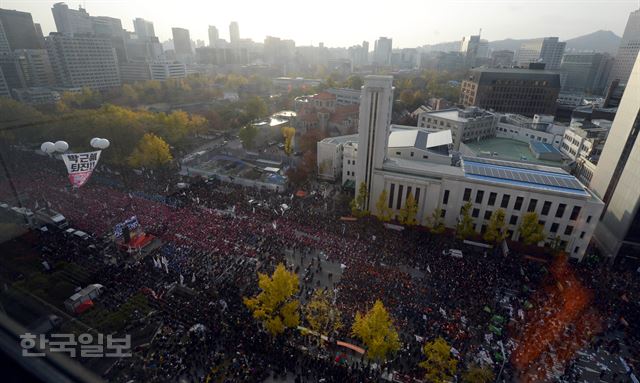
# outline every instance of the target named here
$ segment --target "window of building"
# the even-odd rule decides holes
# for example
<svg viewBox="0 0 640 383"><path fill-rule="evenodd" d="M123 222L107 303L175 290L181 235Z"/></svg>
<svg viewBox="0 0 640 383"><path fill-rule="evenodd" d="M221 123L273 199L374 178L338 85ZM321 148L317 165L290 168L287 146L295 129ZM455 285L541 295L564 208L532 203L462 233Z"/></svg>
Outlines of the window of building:
<svg viewBox="0 0 640 383"><path fill-rule="evenodd" d="M412 188L413 187L409 186L408 185L405 198L408 198L411 193L412 189Z"/></svg>
<svg viewBox="0 0 640 383"><path fill-rule="evenodd" d="M445 190L444 192L443 199L443 204L446 205L448 204L448 201L450 192L449 190Z"/></svg>
<svg viewBox="0 0 640 383"><path fill-rule="evenodd" d="M488 225L484 224L481 227L481 234L484 234L486 232L487 226Z"/></svg>
<svg viewBox="0 0 640 383"><path fill-rule="evenodd" d="M485 220L489 220L491 217L492 211L487 210L484 214L484 218Z"/></svg>
<svg viewBox="0 0 640 383"><path fill-rule="evenodd" d="M562 218L564 214L566 208L566 204L564 204L560 203L556 211L555 217L558 218Z"/></svg>
<svg viewBox="0 0 640 383"><path fill-rule="evenodd" d="M491 192L489 196L488 203L489 206L494 206L497 197L497 193L493 192Z"/></svg>
<svg viewBox="0 0 640 383"><path fill-rule="evenodd" d="M412 152L414 151L410 152L410 156L413 157L414 156L414 152Z"/></svg>
<svg viewBox="0 0 640 383"><path fill-rule="evenodd" d="M429 158L428 155L423 155L423 159L428 159Z"/></svg>
<svg viewBox="0 0 640 383"><path fill-rule="evenodd" d="M477 218L479 215L479 210L478 208L474 208L472 212L472 216L473 218Z"/></svg>
<svg viewBox="0 0 640 383"><path fill-rule="evenodd" d="M523 197L519 197L521 196L517 197L514 206L514 210L520 211L519 210L521 209L523 202Z"/></svg>
<svg viewBox="0 0 640 383"><path fill-rule="evenodd" d="M401 152L396 152L396 155L401 155Z"/></svg>
<svg viewBox="0 0 640 383"><path fill-rule="evenodd" d="M583 239L586 233L583 231L582 231L580 235L580 239Z"/></svg>
<svg viewBox="0 0 640 383"><path fill-rule="evenodd" d="M463 197L463 201L468 202L466 201L470 201L471 195L472 190L469 188L465 188L464 194Z"/></svg>
<svg viewBox="0 0 640 383"><path fill-rule="evenodd" d="M399 185L398 190L398 194L396 208L399 209L401 208L401 203L403 191L403 185Z"/></svg>
<svg viewBox="0 0 640 383"><path fill-rule="evenodd" d="M484 191L480 190L478 190L476 194L475 202L479 204L482 204L484 193Z"/></svg>
<svg viewBox="0 0 640 383"><path fill-rule="evenodd" d="M587 218L586 222L589 223L590 223L592 217L590 214Z"/></svg>
<svg viewBox="0 0 640 383"><path fill-rule="evenodd" d="M509 222L510 225L515 225L517 224L517 220L519 218L515 215L511 215Z"/></svg>
<svg viewBox="0 0 640 383"><path fill-rule="evenodd" d="M559 225L558 223L554 223L551 225L550 232L553 233L557 233Z"/></svg>
<svg viewBox="0 0 640 383"><path fill-rule="evenodd" d="M441 209L441 215L440 213L441 218L445 218L446 212L446 210L445 209Z"/></svg>
<svg viewBox="0 0 640 383"><path fill-rule="evenodd" d="M580 249L579 245L578 247L577 245L574 249L574 253L578 253Z"/></svg>
<svg viewBox="0 0 640 383"><path fill-rule="evenodd" d="M419 203L420 199L420 190L421 192L420 188L416 188L415 195L416 207Z"/></svg>
<svg viewBox="0 0 640 383"><path fill-rule="evenodd" d="M570 225L567 225L564 232L565 235L571 235L573 231L574 227Z"/></svg>
<svg viewBox="0 0 640 383"><path fill-rule="evenodd" d="M395 184L391 183L390 186L390 191L388 204L388 208L393 208L393 203L395 187Z"/></svg>
<svg viewBox="0 0 640 383"><path fill-rule="evenodd" d="M529 205L527 211L530 212L534 212L537 205L537 200L535 199L531 199L529 203Z"/></svg>
<svg viewBox="0 0 640 383"><path fill-rule="evenodd" d="M552 204L550 201L545 201L543 205L543 207L541 211L541 215L544 216L548 215L549 212Z"/></svg>
<svg viewBox="0 0 640 383"><path fill-rule="evenodd" d="M503 195L501 203L501 208L505 208L505 210L508 206L510 198L510 195L504 194L506 195Z"/></svg>
<svg viewBox="0 0 640 383"><path fill-rule="evenodd" d="M575 221L578 217L580 213L581 209L581 207L579 206L574 206L571 213L570 220L571 220Z"/></svg>

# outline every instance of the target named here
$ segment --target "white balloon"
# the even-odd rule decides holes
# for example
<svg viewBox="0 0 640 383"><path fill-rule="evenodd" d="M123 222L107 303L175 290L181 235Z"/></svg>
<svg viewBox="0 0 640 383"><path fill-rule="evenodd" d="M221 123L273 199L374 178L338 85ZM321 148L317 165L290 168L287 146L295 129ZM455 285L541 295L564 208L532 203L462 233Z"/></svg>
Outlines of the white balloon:
<svg viewBox="0 0 640 383"><path fill-rule="evenodd" d="M105 149L109 147L110 143L109 140L100 138L97 142L97 147L101 149Z"/></svg>
<svg viewBox="0 0 640 383"><path fill-rule="evenodd" d="M44 142L41 146L41 151L47 154L53 153L55 150L55 144L52 142Z"/></svg>
<svg viewBox="0 0 640 383"><path fill-rule="evenodd" d="M69 147L68 143L64 141L57 141L55 144L55 150L59 152L65 152Z"/></svg>
<svg viewBox="0 0 640 383"><path fill-rule="evenodd" d="M97 148L97 144L98 140L99 140L101 139L96 137L91 139L90 144L93 148Z"/></svg>

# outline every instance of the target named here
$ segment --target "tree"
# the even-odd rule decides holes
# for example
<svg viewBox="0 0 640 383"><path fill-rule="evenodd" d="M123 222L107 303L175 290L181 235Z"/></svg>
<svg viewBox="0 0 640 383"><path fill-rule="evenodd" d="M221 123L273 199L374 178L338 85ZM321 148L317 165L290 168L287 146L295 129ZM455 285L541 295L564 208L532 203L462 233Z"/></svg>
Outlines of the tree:
<svg viewBox="0 0 640 383"><path fill-rule="evenodd" d="M493 243L501 243L508 235L505 229L506 226L505 221L505 213L503 209L496 209L491 215L487 229L483 237L485 241Z"/></svg>
<svg viewBox="0 0 640 383"><path fill-rule="evenodd" d="M365 210L364 209L365 204L368 199L368 191L365 183L362 181L358 188L358 192L355 198L351 201L350 206L352 213L352 215L357 216L364 216L369 214L369 211Z"/></svg>
<svg viewBox="0 0 640 383"><path fill-rule="evenodd" d="M473 225L473 221L471 215L472 204L468 202L461 208L461 214L458 220L456 227L456 237L459 239L465 239L471 236L474 232Z"/></svg>
<svg viewBox="0 0 640 383"><path fill-rule="evenodd" d="M384 222L388 222L391 218L391 210L388 206L388 202L389 194L385 188L380 194L378 199L376 203L376 208L377 216L380 220Z"/></svg>
<svg viewBox="0 0 640 383"><path fill-rule="evenodd" d="M462 381L465 383L489 383L494 381L495 375L492 369L486 366L471 365L467 370L462 376Z"/></svg>
<svg viewBox="0 0 640 383"><path fill-rule="evenodd" d="M294 273L287 270L283 264L279 264L270 278L267 274L258 273L259 280L258 285L262 291L256 296L252 298L244 298L244 303L252 313L254 318L262 323L267 331L272 335L277 335L283 333L286 328L292 328L298 326L300 321L299 314L299 302L295 297L299 290L299 285L298 276Z"/></svg>
<svg viewBox="0 0 640 383"><path fill-rule="evenodd" d="M344 85L348 88L356 90L360 90L363 85L363 81L362 77L354 75L355 76L350 76L347 80Z"/></svg>
<svg viewBox="0 0 640 383"><path fill-rule="evenodd" d="M329 336L336 331L342 328L341 316L339 311L333 302L334 298L333 293L325 289L315 289L311 299L305 307L305 317L311 329L323 335Z"/></svg>
<svg viewBox="0 0 640 383"><path fill-rule="evenodd" d="M439 337L433 341L426 343L423 348L423 354L427 358L418 365L426 370L425 379L430 382L438 383L442 383L450 381L455 376L458 362L451 353L451 347L443 338Z"/></svg>
<svg viewBox="0 0 640 383"><path fill-rule="evenodd" d="M141 167L154 168L158 168L172 161L172 156L170 152L168 144L161 138L152 133L145 133L135 149L128 159L129 165L136 168Z"/></svg>
<svg viewBox="0 0 640 383"><path fill-rule="evenodd" d="M389 355L395 353L401 346L398 333L393 324L393 320L380 300L376 300L373 307L364 315L357 311L352 328L352 335L361 340L367 348L367 353L369 358L380 361L384 359Z"/></svg>
<svg viewBox="0 0 640 383"><path fill-rule="evenodd" d="M284 141L284 150L285 154L290 155L293 153L293 140L295 136L296 130L292 127L286 126L281 129Z"/></svg>
<svg viewBox="0 0 640 383"><path fill-rule="evenodd" d="M564 249L562 246L562 240L560 236L556 235L548 244L549 248L550 248L555 256L561 255Z"/></svg>
<svg viewBox="0 0 640 383"><path fill-rule="evenodd" d="M527 245L536 244L544 239L543 225L539 224L537 213L533 212L528 212L523 215L522 222L519 228L520 236L521 240Z"/></svg>
<svg viewBox="0 0 640 383"><path fill-rule="evenodd" d="M444 232L445 230L445 226L442 217L442 211L444 211L440 208L436 208L433 212L429 220L429 227L431 232L436 234L440 234Z"/></svg>
<svg viewBox="0 0 640 383"><path fill-rule="evenodd" d="M417 224L416 216L417 214L417 205L412 193L409 193L406 199L404 208L400 209L400 222L404 225L413 226Z"/></svg>
<svg viewBox="0 0 640 383"><path fill-rule="evenodd" d="M255 144L255 139L258 133L258 129L254 126L250 124L251 125L247 125L240 129L238 135L243 145L247 149L253 149Z"/></svg>
<svg viewBox="0 0 640 383"><path fill-rule="evenodd" d="M261 118L266 117L268 113L268 106L262 98L255 96L248 98L245 106L246 110L246 114L250 121Z"/></svg>

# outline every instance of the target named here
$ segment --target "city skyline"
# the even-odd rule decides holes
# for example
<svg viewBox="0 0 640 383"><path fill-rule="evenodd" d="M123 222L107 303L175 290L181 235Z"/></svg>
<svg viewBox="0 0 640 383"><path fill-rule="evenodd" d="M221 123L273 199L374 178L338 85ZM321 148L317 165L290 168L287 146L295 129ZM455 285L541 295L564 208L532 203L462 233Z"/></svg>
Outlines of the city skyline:
<svg viewBox="0 0 640 383"><path fill-rule="evenodd" d="M138 17L153 22L157 36L162 42L171 38L171 28L176 27L188 29L193 40L208 41L208 25L215 25L220 32L220 38L229 41L228 26L234 20L240 25L240 37L262 42L267 35L296 40L296 45L317 45L321 42L330 47L346 47L386 36L393 38L394 49L461 40L462 36L478 33L482 28L482 37L491 41L509 38L517 39L556 36L562 41L600 30L610 30L621 37L629 13L638 8L637 1L631 0L576 2L568 0L556 2L542 1L455 1L444 4L427 2L406 1L382 12L376 7L364 9L358 4L328 2L323 9L315 10L313 17L305 17L308 13L299 8L299 4L288 0L267 3L241 1L226 5L224 10L214 4L198 1L182 1L178 8L173 1L66 1L70 8L77 9L80 4L93 16L108 16L121 19L124 28L133 32L133 20ZM56 0L2 0L0 7L31 13L35 23L40 23L45 35L56 31L51 9ZM330 17L333 25L337 23L345 25L350 32L345 34L345 28L326 28L326 22ZM419 7L425 8L425 12L405 12ZM202 7L205 11L193 12ZM495 21L496 14L502 17ZM525 22L528 28L521 28Z"/></svg>

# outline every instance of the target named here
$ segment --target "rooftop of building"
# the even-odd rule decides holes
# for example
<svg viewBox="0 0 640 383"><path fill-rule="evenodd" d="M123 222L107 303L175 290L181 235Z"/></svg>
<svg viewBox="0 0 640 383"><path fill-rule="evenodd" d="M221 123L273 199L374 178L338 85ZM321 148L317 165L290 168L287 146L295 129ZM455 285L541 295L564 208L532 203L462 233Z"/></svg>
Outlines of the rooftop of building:
<svg viewBox="0 0 640 383"><path fill-rule="evenodd" d="M446 146L452 144L452 136L450 130L444 130L435 132L431 132L424 129L415 129L413 130L398 130L392 131L389 135L388 147L393 148L412 147L424 150L441 146Z"/></svg>
<svg viewBox="0 0 640 383"><path fill-rule="evenodd" d="M333 137L329 137L322 140L320 142L331 144L345 144L345 143L358 140L358 134L353 134L351 135L346 135Z"/></svg>
<svg viewBox="0 0 640 383"><path fill-rule="evenodd" d="M482 67L478 68L470 69L470 73L474 73L478 76L474 78L473 74L467 78L472 81L477 81L479 85L495 85L494 81L500 80L507 81L505 85L509 85L508 81L528 80L547 81L548 87L561 88L560 77L560 73L546 70L534 69L512 68L489 68ZM518 85L514 83L510 85Z"/></svg>
<svg viewBox="0 0 640 383"><path fill-rule="evenodd" d="M476 156L485 157L498 158L502 160L523 162L529 164L538 165L561 166L562 162L557 161L543 160L537 159L531 151L528 143L506 138L490 138L478 141L472 141L464 142L464 145L472 151Z"/></svg>
<svg viewBox="0 0 640 383"><path fill-rule="evenodd" d="M561 154L559 150L551 144L537 141L532 141L528 144L530 145L530 149L537 153L542 154L556 154L560 155Z"/></svg>
<svg viewBox="0 0 640 383"><path fill-rule="evenodd" d="M495 116L495 114L480 108L474 107L468 107L470 108L462 109L454 108L435 111L430 112L426 112L427 115L431 116L445 119L458 122L468 122L469 120L473 120L477 118L491 118Z"/></svg>

